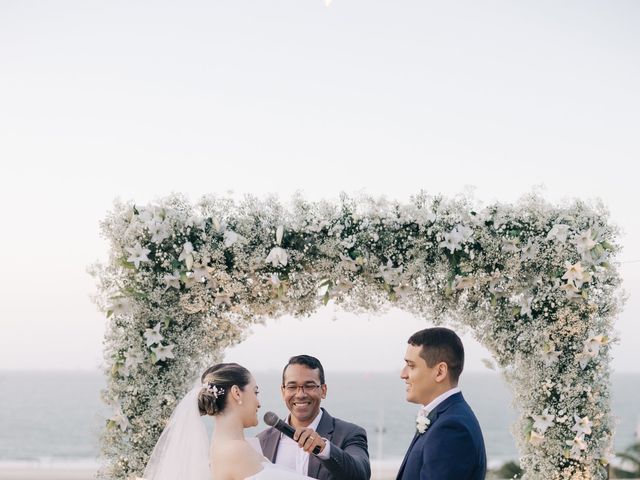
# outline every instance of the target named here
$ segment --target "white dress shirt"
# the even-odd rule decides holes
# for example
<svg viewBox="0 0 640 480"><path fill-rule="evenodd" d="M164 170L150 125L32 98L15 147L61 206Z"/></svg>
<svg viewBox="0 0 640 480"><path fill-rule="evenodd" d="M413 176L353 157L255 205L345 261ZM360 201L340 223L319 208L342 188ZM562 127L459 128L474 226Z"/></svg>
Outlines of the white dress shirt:
<svg viewBox="0 0 640 480"><path fill-rule="evenodd" d="M455 387L440 395L433 400L428 404L422 407L426 415L428 416L430 412L434 410L438 405L451 396L462 391L459 387Z"/></svg>
<svg viewBox="0 0 640 480"><path fill-rule="evenodd" d="M295 441L281 433L276 458L274 463L278 465L283 466L303 475L308 475L309 457L309 453L305 452ZM322 459L329 459L330 446L329 441L325 439L326 444L321 453L316 456ZM315 418L311 424L307 427L316 430L321 420L323 413L321 409L319 413ZM290 417L286 420L290 423Z"/></svg>

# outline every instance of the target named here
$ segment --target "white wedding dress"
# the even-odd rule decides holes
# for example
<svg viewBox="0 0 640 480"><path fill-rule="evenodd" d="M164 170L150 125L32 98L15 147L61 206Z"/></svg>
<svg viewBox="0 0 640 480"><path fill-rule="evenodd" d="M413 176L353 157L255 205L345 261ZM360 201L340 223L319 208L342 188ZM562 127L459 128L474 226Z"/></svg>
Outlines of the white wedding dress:
<svg viewBox="0 0 640 480"><path fill-rule="evenodd" d="M265 457L261 465L264 468L259 472L244 480L315 480L311 477L305 476L288 469L272 463ZM261 447L258 438L253 437L245 439L256 451L262 455Z"/></svg>
<svg viewBox="0 0 640 480"><path fill-rule="evenodd" d="M262 464L264 469L244 480L313 480L311 477L305 476L273 464L266 459Z"/></svg>
<svg viewBox="0 0 640 480"><path fill-rule="evenodd" d="M209 464L209 441L205 426L200 416L197 405L197 397L201 387L197 386L187 393L173 412L154 449L145 470L142 480L215 480L212 475ZM266 457L262 463L262 470L245 480L313 480L311 478L273 464ZM252 447L262 454L258 438L246 439Z"/></svg>

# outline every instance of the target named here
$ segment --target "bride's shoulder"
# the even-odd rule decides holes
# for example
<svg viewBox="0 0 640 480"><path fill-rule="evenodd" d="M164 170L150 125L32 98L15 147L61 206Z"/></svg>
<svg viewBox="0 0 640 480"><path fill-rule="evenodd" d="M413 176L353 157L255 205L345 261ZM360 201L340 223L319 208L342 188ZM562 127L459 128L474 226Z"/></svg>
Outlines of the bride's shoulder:
<svg viewBox="0 0 640 480"><path fill-rule="evenodd" d="M251 478L262 469L262 462L263 458L252 448L250 444L243 440L226 440L212 444L212 452L211 463L214 473L214 477L224 479L246 479Z"/></svg>
<svg viewBox="0 0 640 480"><path fill-rule="evenodd" d="M240 460L245 461L249 458L255 458L258 462L260 459L255 449L245 440L228 440L221 443L217 444L213 450L215 455L219 457L223 457L229 461Z"/></svg>

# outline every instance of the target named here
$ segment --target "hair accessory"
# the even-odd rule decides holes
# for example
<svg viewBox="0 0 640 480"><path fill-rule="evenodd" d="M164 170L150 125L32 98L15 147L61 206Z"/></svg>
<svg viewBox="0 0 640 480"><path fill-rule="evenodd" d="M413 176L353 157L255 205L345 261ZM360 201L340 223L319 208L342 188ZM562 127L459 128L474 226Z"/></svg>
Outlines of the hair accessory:
<svg viewBox="0 0 640 480"><path fill-rule="evenodd" d="M206 390L210 393L213 394L214 398L217 400L219 396L223 395L225 391L224 390L223 388L219 388L213 383L202 383L202 388Z"/></svg>

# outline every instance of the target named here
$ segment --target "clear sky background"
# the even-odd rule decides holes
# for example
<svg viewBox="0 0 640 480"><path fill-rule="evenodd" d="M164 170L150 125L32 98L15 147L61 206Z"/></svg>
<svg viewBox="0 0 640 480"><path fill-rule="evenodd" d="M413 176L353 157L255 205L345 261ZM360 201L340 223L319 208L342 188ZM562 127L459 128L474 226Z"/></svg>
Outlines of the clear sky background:
<svg viewBox="0 0 640 480"><path fill-rule="evenodd" d="M89 300L96 288L85 268L108 255L98 227L117 197L142 203L179 191L196 200L204 193L279 194L284 201L299 190L310 199L336 198L340 192L382 195L404 201L421 190L452 196L473 185L478 200L511 202L535 188L553 202L568 198L603 199L623 233L620 266L630 300L616 324L621 340L614 348L614 370L639 372L640 200L637 169L640 147L640 1L414 1L335 0L328 6L321 0L235 1L58 1L0 0L0 369L94 369L100 366L105 319ZM429 324L399 311L357 317L326 307L310 318L271 320L226 356L255 370L279 368L289 355L304 352L318 355L330 370L399 370L407 336ZM480 359L489 355L466 336L469 370L486 370Z"/></svg>

